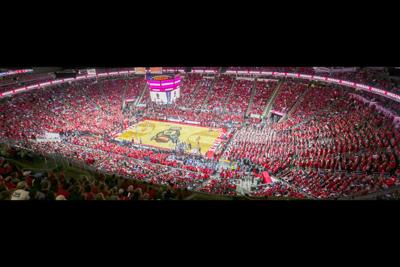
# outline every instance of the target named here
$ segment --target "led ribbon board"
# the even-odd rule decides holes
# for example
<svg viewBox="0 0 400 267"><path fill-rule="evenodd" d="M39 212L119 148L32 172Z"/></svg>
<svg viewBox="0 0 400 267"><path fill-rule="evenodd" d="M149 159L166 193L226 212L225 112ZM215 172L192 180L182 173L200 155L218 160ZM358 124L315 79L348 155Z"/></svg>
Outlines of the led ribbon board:
<svg viewBox="0 0 400 267"><path fill-rule="evenodd" d="M305 79L311 80L320 81L327 83L343 85L349 87L366 91L400 102L400 95L395 94L378 88L353 82L314 75L311 75L296 73L268 72L260 71L227 71L226 74L258 75L263 76L283 77L287 77ZM13 95L20 92L27 91L32 89L43 88L51 85L68 82L71 82L83 79L88 79L94 77L90 75L77 76L79 77L74 78L55 80L48 83L40 83L30 86L23 87L8 91L9 92L0 93L0 98L3 97ZM96 77L102 77L115 76L129 74L138 74L134 71L123 71L111 72L96 74ZM152 88L158 92L161 90L167 91L166 89L174 90L172 85L172 89L168 88L164 81L158 84L154 84L156 81L151 81L154 85L149 85L150 81L148 81L149 88ZM184 69L175 70L177 69L163 69L166 73L174 71L184 72ZM178 80L175 75L174 82L177 82L179 87L180 81L180 76ZM158 85L161 88L157 88Z"/></svg>
<svg viewBox="0 0 400 267"><path fill-rule="evenodd" d="M4 72L0 73L0 77L8 76L11 75L24 73L33 72L33 69L22 69L20 70L16 70Z"/></svg>

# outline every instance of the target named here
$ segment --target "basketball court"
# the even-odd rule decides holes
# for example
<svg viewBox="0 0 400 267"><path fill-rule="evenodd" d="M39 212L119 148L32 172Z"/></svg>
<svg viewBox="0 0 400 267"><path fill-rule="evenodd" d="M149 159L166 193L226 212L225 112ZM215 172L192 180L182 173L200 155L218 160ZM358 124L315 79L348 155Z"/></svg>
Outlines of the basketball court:
<svg viewBox="0 0 400 267"><path fill-rule="evenodd" d="M202 155L207 155L208 151L212 151L221 136L225 131L224 129L210 128L189 124L179 123L166 121L144 120L130 127L123 132L116 136L115 140L135 142L133 143L168 149L175 149L177 143L184 143L186 148L185 151L189 152L198 153L199 149Z"/></svg>

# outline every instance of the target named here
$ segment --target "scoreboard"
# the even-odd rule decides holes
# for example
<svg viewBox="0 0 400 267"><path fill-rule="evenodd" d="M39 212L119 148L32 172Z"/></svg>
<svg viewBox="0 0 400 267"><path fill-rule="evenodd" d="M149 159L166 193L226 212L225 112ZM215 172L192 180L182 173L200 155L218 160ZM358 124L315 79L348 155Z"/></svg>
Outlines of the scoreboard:
<svg viewBox="0 0 400 267"><path fill-rule="evenodd" d="M147 83L150 93L151 102L155 102L159 104L169 104L175 102L180 96L180 92L181 76L177 75L173 77L166 75L152 76L151 74L147 76Z"/></svg>

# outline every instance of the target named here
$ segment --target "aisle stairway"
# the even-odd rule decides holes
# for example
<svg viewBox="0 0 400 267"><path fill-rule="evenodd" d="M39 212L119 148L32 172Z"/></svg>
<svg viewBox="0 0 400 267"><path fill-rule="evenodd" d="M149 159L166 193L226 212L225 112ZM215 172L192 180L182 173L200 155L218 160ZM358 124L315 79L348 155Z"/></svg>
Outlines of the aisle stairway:
<svg viewBox="0 0 400 267"><path fill-rule="evenodd" d="M256 83L254 79L253 85L251 90L251 94L249 104L245 113L245 116L248 116L251 110L252 105L253 105L255 93L256 93Z"/></svg>
<svg viewBox="0 0 400 267"><path fill-rule="evenodd" d="M102 81L100 82L99 80L98 85L99 83L99 89L101 93L101 97L104 101L106 104L108 108L109 110L110 108L110 103L108 97L107 97L105 92L104 83L106 81Z"/></svg>
<svg viewBox="0 0 400 267"><path fill-rule="evenodd" d="M139 105L139 102L140 104L145 93L149 90L148 87L147 82L144 87L142 92L135 103L135 106Z"/></svg>
<svg viewBox="0 0 400 267"><path fill-rule="evenodd" d="M276 98L280 92L280 88L284 81L282 80L278 82L277 86L271 96L262 114L261 118L264 120L265 118L269 118L271 115L271 113L272 107Z"/></svg>
<svg viewBox="0 0 400 267"><path fill-rule="evenodd" d="M217 82L218 81L218 77L216 76L211 85L209 86L206 97L205 97L203 102L202 103L200 108L201 110L205 109L206 104L207 106L208 99L214 90L213 91L214 87L214 86Z"/></svg>
<svg viewBox="0 0 400 267"><path fill-rule="evenodd" d="M310 89L310 84L304 91L301 95L300 95L296 101L290 109L279 121L280 122L286 121L291 115L298 107L303 101L305 96L309 91Z"/></svg>
<svg viewBox="0 0 400 267"><path fill-rule="evenodd" d="M105 109L101 106L98 105L95 100L94 100L87 94L86 90L87 88L83 89L85 90L81 90L81 93L84 98L85 96L85 99L89 102L93 103L97 108L99 110L103 112L108 115L112 115L110 111L106 109ZM101 86L102 82L99 81L97 85L99 87Z"/></svg>
<svg viewBox="0 0 400 267"><path fill-rule="evenodd" d="M196 84L194 89L193 90L192 94L188 96L186 94L185 98L186 96L186 101L189 102L196 98L197 94L198 94L198 90L197 90L198 88L201 84L202 80L199 80ZM183 95L182 93L181 98Z"/></svg>
<svg viewBox="0 0 400 267"><path fill-rule="evenodd" d="M236 80L237 81L236 79L232 84L229 90L229 92L226 98L225 99L223 108L224 114L226 111L226 107L230 100L233 94L233 89L236 84Z"/></svg>

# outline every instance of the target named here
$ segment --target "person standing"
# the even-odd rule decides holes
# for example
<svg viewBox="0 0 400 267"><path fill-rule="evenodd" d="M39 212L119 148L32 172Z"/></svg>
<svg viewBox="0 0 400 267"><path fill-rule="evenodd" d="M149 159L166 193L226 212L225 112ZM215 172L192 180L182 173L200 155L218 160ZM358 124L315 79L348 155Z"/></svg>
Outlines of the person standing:
<svg viewBox="0 0 400 267"><path fill-rule="evenodd" d="M26 183L23 181L22 181L17 184L17 190L14 191L11 196L11 200L28 200L30 199L29 192L25 190L27 187Z"/></svg>

